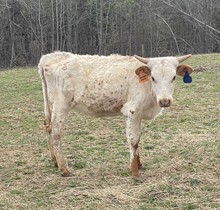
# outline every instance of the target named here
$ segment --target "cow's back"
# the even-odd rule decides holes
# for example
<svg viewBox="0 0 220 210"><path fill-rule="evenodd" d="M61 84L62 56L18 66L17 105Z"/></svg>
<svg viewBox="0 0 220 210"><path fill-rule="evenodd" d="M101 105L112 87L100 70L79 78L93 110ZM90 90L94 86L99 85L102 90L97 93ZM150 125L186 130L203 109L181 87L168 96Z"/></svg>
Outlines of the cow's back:
<svg viewBox="0 0 220 210"><path fill-rule="evenodd" d="M71 101L72 105L82 112L92 115L99 116L115 115L120 114L121 107L127 102L128 92L131 84L136 85L130 80L134 80L135 76L134 70L141 64L130 56L123 56L117 55L105 56L77 55L69 53L56 52L51 54L45 55L40 59L39 68L45 69L45 75L48 85L49 98L52 104L55 97L56 99L58 93L62 93L67 101Z"/></svg>

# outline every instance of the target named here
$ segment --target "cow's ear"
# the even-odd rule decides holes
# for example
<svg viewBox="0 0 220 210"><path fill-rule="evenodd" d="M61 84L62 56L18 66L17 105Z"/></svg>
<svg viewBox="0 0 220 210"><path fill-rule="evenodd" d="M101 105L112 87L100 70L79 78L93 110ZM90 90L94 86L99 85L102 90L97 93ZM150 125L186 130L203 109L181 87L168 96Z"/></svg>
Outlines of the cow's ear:
<svg viewBox="0 0 220 210"><path fill-rule="evenodd" d="M140 83L144 83L149 81L149 77L151 74L151 72L149 68L147 67L149 66L143 66L139 67L139 68L135 70L135 72L138 77Z"/></svg>
<svg viewBox="0 0 220 210"><path fill-rule="evenodd" d="M177 67L176 74L183 77L185 76L188 71L188 74L190 74L194 71L193 70L190 66L183 64L181 65L180 65Z"/></svg>

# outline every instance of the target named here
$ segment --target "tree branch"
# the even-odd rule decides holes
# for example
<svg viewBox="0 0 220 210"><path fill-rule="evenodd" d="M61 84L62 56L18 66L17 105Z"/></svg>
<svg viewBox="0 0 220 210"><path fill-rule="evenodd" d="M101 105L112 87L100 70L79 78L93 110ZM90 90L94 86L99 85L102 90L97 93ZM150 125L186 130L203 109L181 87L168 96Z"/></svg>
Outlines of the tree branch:
<svg viewBox="0 0 220 210"><path fill-rule="evenodd" d="M153 12L152 13L161 19L162 19L162 21L166 24L170 31L172 35L176 45L178 54L180 54L178 43L174 33L172 29L166 20L158 14L157 14Z"/></svg>
<svg viewBox="0 0 220 210"><path fill-rule="evenodd" d="M190 14L187 13L171 4L163 0L162 1L163 3L173 8L186 16L205 26L211 30L219 34L220 34L220 31L216 29L204 22L194 17Z"/></svg>
<svg viewBox="0 0 220 210"><path fill-rule="evenodd" d="M42 44L39 38L30 24L25 16L21 10L20 12L21 14L24 19L29 27L30 27L31 30L35 36L39 44L43 47L46 52L48 52L48 51L43 44L43 42Z"/></svg>

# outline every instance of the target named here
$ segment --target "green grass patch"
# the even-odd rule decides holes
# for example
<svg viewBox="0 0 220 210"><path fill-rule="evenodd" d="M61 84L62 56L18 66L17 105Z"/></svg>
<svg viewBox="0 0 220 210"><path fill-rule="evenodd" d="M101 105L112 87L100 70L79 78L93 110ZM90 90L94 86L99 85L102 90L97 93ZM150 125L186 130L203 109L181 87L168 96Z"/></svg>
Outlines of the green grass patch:
<svg viewBox="0 0 220 210"><path fill-rule="evenodd" d="M134 179L130 176L129 165L129 149L127 145L125 134L125 125L123 117L118 117L97 119L88 117L74 111L70 112L65 124L62 139L63 151L71 171L71 177L63 178L58 170L50 159L47 143L47 137L43 127L44 116L43 111L43 101L40 78L35 68L16 69L0 72L0 83L1 87L0 102L0 175L1 179L0 186L0 209L131 209L168 209L220 209L219 197L220 187L220 108L219 104L220 96L220 55L216 54L194 55L187 63L194 67L195 71L192 75L193 79L193 84L184 84L181 78L178 78L174 96L175 100L172 106L165 110L164 114L151 122L143 122L140 146L140 157L143 164L140 178Z"/></svg>

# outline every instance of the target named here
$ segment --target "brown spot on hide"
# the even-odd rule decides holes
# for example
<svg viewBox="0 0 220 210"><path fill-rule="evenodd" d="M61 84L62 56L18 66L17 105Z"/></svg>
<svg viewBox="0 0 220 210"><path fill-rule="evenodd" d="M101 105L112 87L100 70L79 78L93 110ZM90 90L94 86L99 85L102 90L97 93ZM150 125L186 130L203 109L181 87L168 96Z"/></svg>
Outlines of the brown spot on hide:
<svg viewBox="0 0 220 210"><path fill-rule="evenodd" d="M115 100L111 99L109 101L110 104L114 103Z"/></svg>
<svg viewBox="0 0 220 210"><path fill-rule="evenodd" d="M130 110L130 113L133 114L134 114L134 111Z"/></svg>
<svg viewBox="0 0 220 210"><path fill-rule="evenodd" d="M62 70L65 70L63 71L67 70L67 65L65 63L62 68Z"/></svg>
<svg viewBox="0 0 220 210"><path fill-rule="evenodd" d="M44 70L46 73L49 69L49 66L47 65L44 66Z"/></svg>

